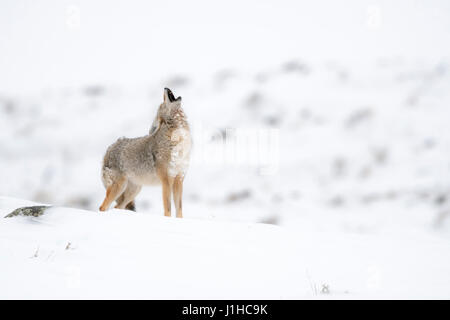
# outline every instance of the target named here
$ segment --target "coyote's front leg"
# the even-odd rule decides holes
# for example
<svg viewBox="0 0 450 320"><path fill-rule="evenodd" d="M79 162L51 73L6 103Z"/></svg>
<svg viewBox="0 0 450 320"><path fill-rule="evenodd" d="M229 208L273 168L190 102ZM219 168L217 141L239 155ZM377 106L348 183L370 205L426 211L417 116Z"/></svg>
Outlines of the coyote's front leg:
<svg viewBox="0 0 450 320"><path fill-rule="evenodd" d="M178 176L174 179L173 186L173 197L176 210L176 217L178 218L182 218L182 200L183 182L183 178L182 176Z"/></svg>
<svg viewBox="0 0 450 320"><path fill-rule="evenodd" d="M162 185L162 197L164 209L164 215L170 217L171 215L171 191L173 182L173 178L169 177L166 170L159 170L158 174Z"/></svg>

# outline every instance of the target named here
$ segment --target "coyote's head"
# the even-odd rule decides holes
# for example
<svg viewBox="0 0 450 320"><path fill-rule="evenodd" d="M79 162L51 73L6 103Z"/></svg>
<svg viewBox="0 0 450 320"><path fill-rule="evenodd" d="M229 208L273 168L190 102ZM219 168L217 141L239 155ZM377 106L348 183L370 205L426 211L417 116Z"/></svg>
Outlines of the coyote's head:
<svg viewBox="0 0 450 320"><path fill-rule="evenodd" d="M184 114L181 108L182 99L179 95L176 99L173 93L169 88L165 88L163 95L163 103L159 107L156 117L150 130L150 134L154 134L159 128L163 124L167 124L170 126L172 126L176 120L184 120Z"/></svg>
<svg viewBox="0 0 450 320"><path fill-rule="evenodd" d="M173 94L173 92L168 88L166 88L165 87L163 96L164 102L163 104L166 104L167 106L175 104L180 104L182 99L180 96L177 99Z"/></svg>

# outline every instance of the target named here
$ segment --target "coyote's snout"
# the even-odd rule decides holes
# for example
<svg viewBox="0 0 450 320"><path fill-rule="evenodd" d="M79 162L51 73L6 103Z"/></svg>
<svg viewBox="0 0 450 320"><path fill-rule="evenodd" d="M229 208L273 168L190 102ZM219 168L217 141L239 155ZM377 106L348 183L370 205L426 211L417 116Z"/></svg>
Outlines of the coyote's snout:
<svg viewBox="0 0 450 320"><path fill-rule="evenodd" d="M100 208L101 212L107 210L113 201L117 202L116 208L134 210L134 200L143 185L150 185L161 184L164 209L164 215L171 216L171 194L173 198L177 217L182 217L182 197L183 181L188 167L191 145L191 137L188 123L181 105L181 97L176 98L170 89L164 88L164 102L160 105L148 136L133 138L120 138L108 148L104 157L102 169L102 180L106 190L106 196Z"/></svg>

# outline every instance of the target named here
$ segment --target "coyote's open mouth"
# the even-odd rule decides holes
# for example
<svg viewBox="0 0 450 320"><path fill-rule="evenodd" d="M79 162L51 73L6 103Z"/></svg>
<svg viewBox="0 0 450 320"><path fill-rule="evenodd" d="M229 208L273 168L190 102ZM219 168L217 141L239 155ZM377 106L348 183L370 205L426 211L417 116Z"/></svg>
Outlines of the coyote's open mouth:
<svg viewBox="0 0 450 320"><path fill-rule="evenodd" d="M169 88L165 88L168 97L170 102L172 102L176 100L175 97L172 92Z"/></svg>
<svg viewBox="0 0 450 320"><path fill-rule="evenodd" d="M172 92L169 88L165 88L165 91L169 100L169 102L179 101L181 98L180 96L177 98L176 99Z"/></svg>

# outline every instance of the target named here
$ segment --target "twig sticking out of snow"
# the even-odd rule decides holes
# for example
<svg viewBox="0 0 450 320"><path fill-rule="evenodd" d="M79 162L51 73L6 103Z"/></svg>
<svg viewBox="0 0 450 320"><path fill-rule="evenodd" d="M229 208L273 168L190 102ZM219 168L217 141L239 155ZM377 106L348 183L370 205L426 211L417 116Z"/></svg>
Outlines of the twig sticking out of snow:
<svg viewBox="0 0 450 320"><path fill-rule="evenodd" d="M39 250L39 246L38 246L35 252L30 258L37 258L38 256Z"/></svg>

